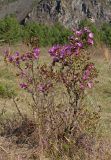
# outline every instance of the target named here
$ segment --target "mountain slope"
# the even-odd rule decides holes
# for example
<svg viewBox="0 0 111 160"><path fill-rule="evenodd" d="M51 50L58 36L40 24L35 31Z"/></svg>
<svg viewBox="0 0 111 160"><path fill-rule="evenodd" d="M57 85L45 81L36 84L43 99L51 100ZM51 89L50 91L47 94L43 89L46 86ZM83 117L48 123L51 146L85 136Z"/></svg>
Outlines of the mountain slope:
<svg viewBox="0 0 111 160"><path fill-rule="evenodd" d="M81 19L87 18L94 22L98 24L105 22L111 22L111 0L5 0L1 0L0 3L1 8L0 13L0 18L2 18L10 14L15 14L20 22L35 21L43 23L48 23L60 22L66 26L69 27L71 27L78 24Z"/></svg>

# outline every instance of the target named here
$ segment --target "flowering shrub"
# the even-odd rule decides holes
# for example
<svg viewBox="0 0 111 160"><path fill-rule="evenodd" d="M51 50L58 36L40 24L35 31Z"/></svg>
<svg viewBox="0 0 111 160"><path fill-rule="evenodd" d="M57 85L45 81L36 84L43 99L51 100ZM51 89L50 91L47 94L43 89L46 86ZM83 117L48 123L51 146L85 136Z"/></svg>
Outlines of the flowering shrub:
<svg viewBox="0 0 111 160"><path fill-rule="evenodd" d="M92 62L90 62L89 55L86 50L86 47L93 45L94 41L93 38L93 34L89 29L85 28L83 30L75 31L74 30L74 35L69 38L69 44L64 46L57 45L52 47L49 51L49 53L51 56L53 60L52 67L52 69L55 69L58 64L59 66L59 68L56 74L59 75L58 78L59 80L66 88L70 98L72 100L72 104L74 107L74 102L77 108L77 106L80 98L81 99L82 98L84 91L87 88L92 88L94 83L94 79L97 75L97 71Z"/></svg>
<svg viewBox="0 0 111 160"><path fill-rule="evenodd" d="M92 113L86 110L83 103L84 91L89 88L90 90L94 85L95 79L97 76L97 72L94 64L90 61L90 57L86 47L94 45L93 34L88 28L86 28L79 30L73 30L73 35L69 39L69 43L66 45L54 45L49 51L50 56L52 57L52 61L51 65L39 65L39 57L40 51L38 48L34 48L33 50L21 55L21 54L17 52L12 55L5 51L5 60L13 64L18 69L17 74L20 79L20 87L30 93L32 97L33 102L32 106L33 112L37 126L39 139L38 140L39 146L43 152L45 148L47 152L49 149L49 154L56 156L57 159L59 155L62 159L65 151L67 157L73 158L77 153L77 147L79 147L79 143L83 143L83 148L85 148L86 152L91 153L92 142L91 141L87 134L87 132L90 128L94 126L94 131L90 130L92 135L95 131L96 125L99 118L98 114L94 112ZM60 87L62 88L60 98L59 97L59 93ZM93 118L97 120L92 123ZM59 98L59 102L57 102L57 98ZM86 126L87 119L89 123L88 122ZM65 99L63 98L65 94Z"/></svg>

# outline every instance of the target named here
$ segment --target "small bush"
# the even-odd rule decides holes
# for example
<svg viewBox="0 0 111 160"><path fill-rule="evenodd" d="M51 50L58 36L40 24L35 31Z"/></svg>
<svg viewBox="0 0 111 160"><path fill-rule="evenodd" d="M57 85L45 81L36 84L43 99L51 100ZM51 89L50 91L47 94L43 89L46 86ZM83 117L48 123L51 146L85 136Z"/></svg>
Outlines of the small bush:
<svg viewBox="0 0 111 160"><path fill-rule="evenodd" d="M65 28L61 25L60 24L56 24L52 26L50 26L39 24L32 22L28 23L24 28L24 33L23 38L25 39L29 39L34 36L36 37L37 36L39 38L40 42L40 46L48 46L59 43L59 44L63 44L67 42L68 40L68 36L71 35L71 31L70 30Z"/></svg>
<svg viewBox="0 0 111 160"><path fill-rule="evenodd" d="M23 54L17 53L12 54L6 53L5 58L7 62L9 62L17 68L17 74L20 80L20 87L29 93L32 97L32 101L30 105L33 117L34 124L36 124L36 133L38 148L38 155L47 153L48 156L55 160L60 159L65 159L65 157L72 159L77 159L76 156L80 158L84 156L84 159L86 159L86 155L92 155L95 142L95 138L97 126L99 121L99 113L94 110L93 112L85 106L84 101L85 96L85 92L88 88L90 89L94 86L97 75L97 71L94 65L90 60L89 52L87 54L87 47L93 45L93 33L87 28L85 28L80 30L74 31L73 35L71 36L67 45L54 45L49 51L51 58L51 65L39 65L39 56L40 52L39 48L35 48L30 51ZM28 127L30 123L25 122L26 130L24 125L20 125L19 131L23 128L20 134L21 138L23 132L27 137L27 130L32 128ZM19 109L16 104L16 106L20 115ZM55 34L59 29L53 32ZM31 33L35 33L34 29Z"/></svg>
<svg viewBox="0 0 111 160"><path fill-rule="evenodd" d="M11 44L12 43L18 42L21 38L21 31L22 33L21 27L16 19L17 18L12 17L8 17L10 16L6 17L5 19L0 20L0 41L3 42Z"/></svg>
<svg viewBox="0 0 111 160"><path fill-rule="evenodd" d="M51 45L56 44L64 44L68 42L68 35L69 37L72 33L71 30L67 29L60 24L58 23L56 24L55 25L50 27L49 31L50 43Z"/></svg>

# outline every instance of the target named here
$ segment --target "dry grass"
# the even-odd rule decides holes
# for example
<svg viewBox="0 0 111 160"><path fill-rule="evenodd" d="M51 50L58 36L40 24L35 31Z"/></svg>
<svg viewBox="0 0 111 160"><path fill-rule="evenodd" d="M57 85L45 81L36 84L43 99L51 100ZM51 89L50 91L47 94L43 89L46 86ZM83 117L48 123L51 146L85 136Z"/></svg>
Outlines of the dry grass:
<svg viewBox="0 0 111 160"><path fill-rule="evenodd" d="M87 104L91 106L91 107L95 107L100 106L101 108L101 123L98 132L102 134L105 139L109 138L110 140L111 136L111 86L111 58L111 52L105 47L94 50L96 49L90 50L93 52L92 57L92 58L96 65L99 72L99 75L97 81L99 81L91 92L89 90L88 96L86 96L87 100ZM30 101L29 96L25 92L21 91L16 83L17 79L15 78L14 77L15 71L13 67L8 66L4 63L2 53L8 46L1 46L0 49L0 83L9 85L10 86L14 89L17 94L18 102L18 104L20 108L24 113L29 114L30 114L31 111L26 102ZM31 153L34 153L33 156L32 160L34 160L34 154L35 154L34 150L30 149L26 146L23 147L14 145L11 141L7 141L5 138L0 138L0 160L25 160L32 159L28 157L30 157ZM9 116L16 112L16 109L12 100L8 99L0 98L0 111L5 105L5 109L7 113L6 115ZM40 60L40 63L49 63L50 59L49 55L47 53L46 48L42 48ZM21 53L28 50L29 49L25 46L21 45L16 45L18 46L13 46L11 47L11 51L20 51ZM24 97L22 98L18 99L20 98L18 97ZM44 160L44 158L40 159Z"/></svg>

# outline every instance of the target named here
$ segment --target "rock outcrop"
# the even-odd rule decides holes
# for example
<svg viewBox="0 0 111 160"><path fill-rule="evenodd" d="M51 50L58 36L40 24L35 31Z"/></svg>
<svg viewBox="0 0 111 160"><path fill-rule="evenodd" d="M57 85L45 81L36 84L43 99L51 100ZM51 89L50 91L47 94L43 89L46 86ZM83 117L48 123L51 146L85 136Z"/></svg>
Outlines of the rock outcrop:
<svg viewBox="0 0 111 160"><path fill-rule="evenodd" d="M27 16L33 9L35 0L0 0L0 19L3 18L8 15L15 15L20 22L27 17ZM37 3L37 0L36 1Z"/></svg>
<svg viewBox="0 0 111 160"><path fill-rule="evenodd" d="M77 25L80 21L81 20L86 18L90 19L93 23L102 24L100 23L106 22L111 23L111 0L5 0L1 0L0 4L1 2L0 18L6 17L5 16L10 14L14 14L16 15L18 20L22 23L26 23L28 21L38 21L36 22L51 24L59 21L60 22L64 25L68 27L71 27ZM6 1L7 3L4 2Z"/></svg>

